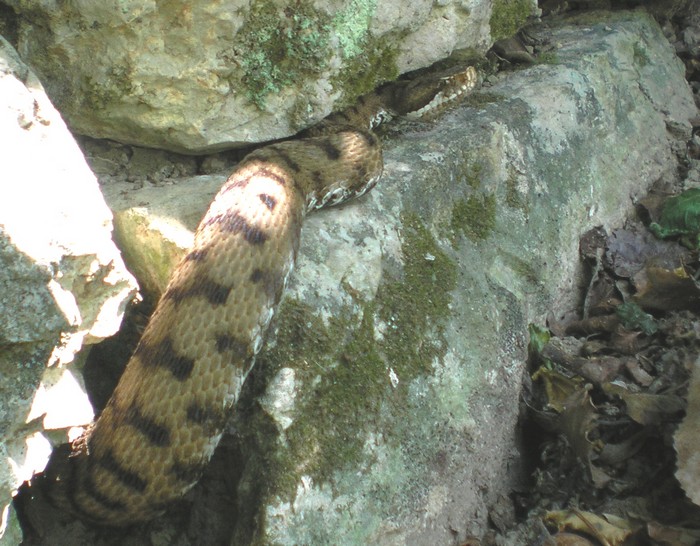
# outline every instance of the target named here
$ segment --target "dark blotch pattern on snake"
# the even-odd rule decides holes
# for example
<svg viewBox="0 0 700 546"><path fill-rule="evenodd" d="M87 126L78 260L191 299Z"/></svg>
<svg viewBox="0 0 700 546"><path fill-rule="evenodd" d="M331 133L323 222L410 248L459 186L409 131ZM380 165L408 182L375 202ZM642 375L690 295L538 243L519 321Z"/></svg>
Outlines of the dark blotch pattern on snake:
<svg viewBox="0 0 700 546"><path fill-rule="evenodd" d="M371 128L389 115L410 113L452 98L476 85L476 72L471 68L407 83L393 84L360 99L357 106L326 119L297 139L270 145L247 155L219 191L197 229L192 250L180 261L119 383L101 416L80 439L53 458L58 461L47 473L51 498L63 500L68 510L85 519L103 524L124 525L153 517L195 484L218 443L227 419L258 353L295 261L305 212L363 194L377 183L383 168L381 146Z"/></svg>

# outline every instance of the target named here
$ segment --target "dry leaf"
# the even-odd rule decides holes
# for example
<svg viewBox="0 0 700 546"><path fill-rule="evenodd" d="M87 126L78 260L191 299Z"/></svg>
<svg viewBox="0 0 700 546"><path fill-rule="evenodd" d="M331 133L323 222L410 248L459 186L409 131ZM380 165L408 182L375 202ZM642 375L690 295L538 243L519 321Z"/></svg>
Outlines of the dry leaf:
<svg viewBox="0 0 700 546"><path fill-rule="evenodd" d="M679 310L695 310L700 309L700 288L686 267L679 267L672 270L654 266L648 266L635 276L633 280L638 292L633 296L633 300L645 309L668 311Z"/></svg>
<svg viewBox="0 0 700 546"><path fill-rule="evenodd" d="M636 383L642 386L646 387L650 386L654 379L647 371L643 369L639 363L636 358L629 358L624 360L625 367Z"/></svg>
<svg viewBox="0 0 700 546"><path fill-rule="evenodd" d="M598 454L596 462L608 465L616 466L633 456L643 448L645 442L649 435L646 429L643 429L638 432L628 437L621 442L617 443L605 443L603 447Z"/></svg>
<svg viewBox="0 0 700 546"><path fill-rule="evenodd" d="M670 420L671 417L683 410L684 406L683 400L678 395L661 394L634 393L617 384L608 383L603 385L603 389L607 394L619 396L625 403L628 416L639 424L646 425L658 424Z"/></svg>
<svg viewBox="0 0 700 546"><path fill-rule="evenodd" d="M638 231L634 229L620 229L612 232L607 241L607 251L604 258L605 262L617 277L628 278L633 276L647 265L653 262L658 267L672 268L686 259L690 254L689 250L677 244L656 239L648 230Z"/></svg>
<svg viewBox="0 0 700 546"><path fill-rule="evenodd" d="M542 366L532 376L533 381L540 380L543 382L547 399L547 406L552 409L560 413L564 410L566 402L571 396L582 388L584 382L579 378L569 378L558 372Z"/></svg>
<svg viewBox="0 0 700 546"><path fill-rule="evenodd" d="M575 456L586 465L591 466L590 456L594 445L588 439L590 433L595 426L596 415L594 406L590 399L588 389L579 387L564 403L557 426L559 430L566 438Z"/></svg>
<svg viewBox="0 0 700 546"><path fill-rule="evenodd" d="M542 351L542 357L586 379L596 385L610 381L616 376L628 357L624 358L605 356L585 358L577 355L575 351L581 350L582 342L575 340L575 344L568 341L574 338L551 338ZM550 375L558 373L550 371Z"/></svg>
<svg viewBox="0 0 700 546"><path fill-rule="evenodd" d="M593 513L576 510L563 510L565 511L548 512L544 518L545 524L563 531L575 531L595 538L603 544L614 546L620 545L638 529L640 525L629 520L611 515L598 515Z"/></svg>

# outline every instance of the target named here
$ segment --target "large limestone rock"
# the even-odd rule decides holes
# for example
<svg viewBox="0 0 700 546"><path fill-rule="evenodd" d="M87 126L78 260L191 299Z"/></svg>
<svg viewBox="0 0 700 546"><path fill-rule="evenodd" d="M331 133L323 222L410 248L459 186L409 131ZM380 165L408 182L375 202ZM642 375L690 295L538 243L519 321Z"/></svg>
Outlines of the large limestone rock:
<svg viewBox="0 0 700 546"><path fill-rule="evenodd" d="M426 66L463 47L484 53L494 38L511 33L536 9L536 0L418 0L411 3L373 0L280 2L271 0L216 0L204 2L156 2L149 0L122 2L31 2L7 0L18 14L18 48L23 58L38 72L49 94L75 131L86 135L188 153L211 151L245 143L265 141L291 135L398 74Z"/></svg>
<svg viewBox="0 0 700 546"><path fill-rule="evenodd" d="M559 47L543 64L504 75L435 124L407 124L385 140L385 175L378 187L360 201L312 215L306 222L298 265L269 341L244 388L233 427L236 449L226 439L211 470L191 497L197 499L186 519L181 511L146 528L169 543L218 543L231 537L232 544L457 544L486 528L489 510L508 489L519 459L515 429L529 322L542 323L548 311L565 312L578 305L578 239L591 226L617 224L631 211L633 201L657 179L677 176L676 151L690 135L688 119L697 114L681 65L654 20L641 13L592 14L555 23L550 38ZM109 195L125 232L164 241L170 253L180 238L162 224L193 227L224 176L177 181L173 186L129 191L127 185L110 188ZM126 535L133 544L150 544L141 529ZM127 254L136 254L144 239L126 238ZM171 199L178 192L186 195L187 215ZM235 482L227 494L220 491L221 483Z"/></svg>
<svg viewBox="0 0 700 546"><path fill-rule="evenodd" d="M467 533L483 531L487 510L508 487L507 476L515 461L514 440L521 376L526 355L528 322L542 322L549 309L568 310L577 304L578 237L593 225L618 223L631 209L632 200L660 177L675 175L676 163L667 127L685 127L695 109L682 67L654 21L642 14L592 17L554 30L552 40L561 45L551 63L508 75L444 120L439 127L392 141L387 145L385 181L364 201L346 208L338 218L331 210L308 221L304 248L309 259L300 263L275 342L260 362L265 378L250 385L259 402L237 422L246 439L246 464L239 487L241 515L234 532L235 545L253 539L260 544L459 544ZM300 341L296 323L311 325Z"/></svg>
<svg viewBox="0 0 700 546"><path fill-rule="evenodd" d="M0 420L2 432L0 447L0 509L2 513L1 544L17 544L19 540L15 520L11 517L9 503L18 486L44 467L51 448L47 430L90 422L93 413L78 378L67 366L84 344L101 340L118 330L126 303L134 296L136 287L111 239L111 214L102 197L95 178L60 116L50 103L35 75L20 61L12 47L0 36L0 264Z"/></svg>

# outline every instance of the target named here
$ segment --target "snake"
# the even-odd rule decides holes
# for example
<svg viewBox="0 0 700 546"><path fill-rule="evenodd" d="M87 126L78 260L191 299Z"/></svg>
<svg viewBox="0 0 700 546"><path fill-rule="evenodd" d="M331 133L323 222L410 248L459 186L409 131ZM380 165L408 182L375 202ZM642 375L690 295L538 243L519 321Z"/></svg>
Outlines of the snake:
<svg viewBox="0 0 700 546"><path fill-rule="evenodd" d="M100 525L123 526L157 517L195 485L221 438L242 386L260 350L296 260L303 220L308 212L359 197L374 187L383 172L382 146L374 128L394 116L422 115L454 100L476 86L479 77L473 66L406 81L394 82L359 98L356 105L331 115L291 140L277 142L255 150L243 158L215 196L195 232L194 243L176 267L105 409L79 438L56 449L46 472L50 497L78 518Z"/></svg>

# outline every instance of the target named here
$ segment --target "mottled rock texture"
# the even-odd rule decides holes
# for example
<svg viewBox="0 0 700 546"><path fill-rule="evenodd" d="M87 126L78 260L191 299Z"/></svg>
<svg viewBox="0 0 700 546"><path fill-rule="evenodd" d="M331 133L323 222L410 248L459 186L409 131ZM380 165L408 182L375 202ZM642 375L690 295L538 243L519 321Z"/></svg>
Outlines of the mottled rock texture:
<svg viewBox="0 0 700 546"><path fill-rule="evenodd" d="M656 23L643 13L598 13L554 21L541 32L559 47L534 68L503 74L438 122L403 122L385 137L385 175L378 187L360 201L310 216L305 227L298 266L267 345L245 388L231 429L200 486L169 515L146 526L118 533L90 530L78 523L49 525L44 544L442 544L457 544L486 530L489 510L511 487L519 462L515 429L529 322L543 323L549 309L564 313L577 305L578 238L593 225L613 225L630 213L634 199L659 178L674 179L679 169L674 151L690 136L689 118L697 114L682 68ZM169 265L137 250L147 241L175 256L205 207L226 174L192 178L171 178L135 191L130 184L108 190L110 206L117 212L125 252L144 273L144 285L157 286ZM120 95L131 97L141 89L147 99L142 110L123 109L123 116L133 128L154 113L149 97L185 92L160 77ZM166 14L147 4L141 20L110 22L121 30ZM172 121L162 121L158 131L137 130L152 144ZM438 9L456 9L466 3L437 2ZM277 100L299 100L285 87ZM167 47L192 47L185 36ZM170 172L190 172L185 160ZM421 19L419 7L404 23ZM197 140L188 151L208 147ZM314 116L330 106L313 107ZM60 91L60 77L50 80ZM210 24L212 34L223 27ZM136 50L148 48L136 40Z"/></svg>
<svg viewBox="0 0 700 546"><path fill-rule="evenodd" d="M578 305L578 239L591 226L616 224L632 211L633 201L658 179L677 177L676 149L688 138L695 109L682 67L656 23L643 13L595 13L556 22L538 32L559 46L541 65L502 75L436 123L402 123L385 137L385 175L378 187L360 201L312 215L306 223L298 265L272 335L245 388L233 426L236 435L221 450L212 470L191 498L196 499L188 524L176 515L152 525L185 543L193 537L232 537L232 544L459 544L469 535L484 532L490 507L510 489L518 464L516 433L519 394L526 353L528 322L543 323L548 310L564 313ZM173 187L130 190L127 183L110 188L109 201L128 227L131 213L139 226L171 214L170 222L192 227L225 175L178 180ZM163 229L142 232L159 246ZM126 250L142 248L144 239L134 238ZM189 204L186 215L177 212L181 198ZM228 491L220 492L221 480L230 480Z"/></svg>
<svg viewBox="0 0 700 546"><path fill-rule="evenodd" d="M683 70L655 22L643 14L613 16L597 14L553 28L552 42L562 44L549 63L505 76L438 124L387 143L385 181L365 201L346 208L339 219L330 212L310 219L303 248L312 259L301 263L277 337L259 369L274 379L250 384L265 403L250 409L257 427L245 429L247 463L238 489L261 500L249 505L243 495L234 543L289 544L349 543L356 544L459 544L467 533L483 530L488 507L507 489L508 470L515 462L514 434L529 322L542 323L547 310L565 311L577 305L578 236L591 226L618 222L631 211L632 200L660 177L675 177L677 163L667 126L687 125L695 110ZM299 346L282 347L298 337L293 328L300 322L315 325ZM290 387L295 394L293 408L274 409L273 399L286 400Z"/></svg>
<svg viewBox="0 0 700 546"><path fill-rule="evenodd" d="M204 2L155 2L151 0L134 0L127 2L31 2L6 0L19 13L18 48L23 58L37 70L51 97L77 133L188 153L209 151L292 135L385 81L394 79L401 73L426 66L462 48L484 53L494 35L511 33L534 11L536 0L420 0L407 3L382 0L323 1L219 0Z"/></svg>
<svg viewBox="0 0 700 546"><path fill-rule="evenodd" d="M135 295L136 286L111 238L112 216L99 190L97 182L75 141L34 75L5 40L0 38L0 261L0 478L0 509L3 513L0 536L6 544L17 544L16 522L8 516L10 498L21 483L43 468L51 448L45 431L92 420L92 410L79 382L66 367L85 343L93 343L115 333L119 327L126 303Z"/></svg>

